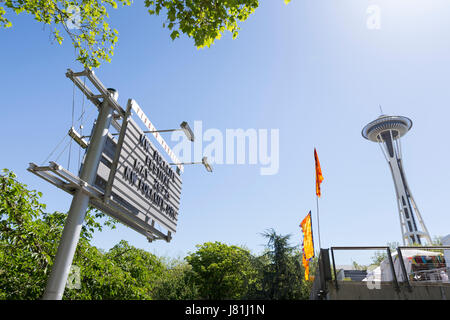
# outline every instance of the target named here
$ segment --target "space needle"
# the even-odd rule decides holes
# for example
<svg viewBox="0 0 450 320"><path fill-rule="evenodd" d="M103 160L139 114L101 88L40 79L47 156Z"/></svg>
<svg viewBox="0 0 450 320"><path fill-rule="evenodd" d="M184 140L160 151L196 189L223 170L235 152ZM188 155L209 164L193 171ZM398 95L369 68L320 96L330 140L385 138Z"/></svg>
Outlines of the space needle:
<svg viewBox="0 0 450 320"><path fill-rule="evenodd" d="M366 125L362 131L362 136L371 141L378 143L389 165L393 177L397 200L403 243L405 245L422 244L421 238L425 239L427 243L431 245L431 239L428 231L418 209L415 201L410 191L403 168L401 149L401 138L412 128L412 122L409 118L401 116L392 116L383 115Z"/></svg>

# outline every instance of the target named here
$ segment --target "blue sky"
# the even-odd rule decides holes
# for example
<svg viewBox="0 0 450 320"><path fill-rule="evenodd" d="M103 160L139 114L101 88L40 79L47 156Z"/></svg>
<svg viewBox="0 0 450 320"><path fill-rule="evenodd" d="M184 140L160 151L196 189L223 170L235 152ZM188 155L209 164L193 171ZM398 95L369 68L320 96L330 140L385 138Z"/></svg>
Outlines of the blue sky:
<svg viewBox="0 0 450 320"><path fill-rule="evenodd" d="M256 165L216 165L212 175L199 166L185 167L178 230L171 243L160 242L148 243L144 237L125 227L96 234L93 243L107 250L122 239L159 255L181 257L195 250L194 246L211 240L245 246L259 254L265 241L260 234L270 227L283 234L291 233L293 245L301 242L300 221L311 209L316 223L313 148L317 147L324 177L320 202L320 214L322 247L356 245L384 245L388 242L402 241L391 173L377 145L361 138L361 128L379 115L379 104L385 113L407 116L413 120L413 127L402 143L405 170L412 192L432 237L450 234L450 220L445 202L449 194L448 141L450 52L449 1L427 0L373 0L307 1L293 0L287 7L280 1L262 1L255 13L244 24L236 41L228 34L209 49L196 50L191 39L184 37L173 42L159 17L148 16L141 3L111 12L110 24L120 31L118 45L111 63L105 63L95 72L105 85L119 90L119 101L124 107L128 98L135 98L158 129L172 128L183 121L203 120L203 129L280 129L280 169L277 175L261 176ZM2 124L0 130L1 167L15 171L23 182L45 194L42 199L50 210L68 211L70 196L26 171L29 161L41 164L71 126L73 84L64 75L67 68L81 71L81 66L75 62L73 49L68 41L61 46L51 42L49 30L24 15L12 17L13 28L0 31ZM367 9L371 4L381 7L381 30L371 30L366 27ZM75 103L76 118L80 115L82 101L80 92L76 90ZM79 152L73 147L71 168L74 172ZM92 120L96 113L94 106L86 101L85 106ZM67 166L67 152L58 161Z"/></svg>

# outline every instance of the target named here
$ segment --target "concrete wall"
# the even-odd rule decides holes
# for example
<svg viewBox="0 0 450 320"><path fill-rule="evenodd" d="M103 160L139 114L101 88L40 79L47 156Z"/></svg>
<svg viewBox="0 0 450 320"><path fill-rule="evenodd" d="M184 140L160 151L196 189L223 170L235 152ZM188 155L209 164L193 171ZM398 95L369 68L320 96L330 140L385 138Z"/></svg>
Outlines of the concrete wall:
<svg viewBox="0 0 450 320"><path fill-rule="evenodd" d="M366 282L356 282L346 281L338 282L338 289L337 291L333 280L328 282L328 299L331 300L450 300L450 283L430 283L426 284L416 283L411 283L412 289L410 292L405 284L400 283L400 290L397 291L392 282L382 282L380 288L381 289L369 289Z"/></svg>

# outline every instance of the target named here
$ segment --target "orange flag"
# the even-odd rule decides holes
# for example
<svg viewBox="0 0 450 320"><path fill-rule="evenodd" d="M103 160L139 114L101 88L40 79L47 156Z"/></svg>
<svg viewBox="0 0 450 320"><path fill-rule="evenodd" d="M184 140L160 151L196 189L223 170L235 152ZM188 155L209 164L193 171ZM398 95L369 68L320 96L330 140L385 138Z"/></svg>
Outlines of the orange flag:
<svg viewBox="0 0 450 320"><path fill-rule="evenodd" d="M303 265L305 268L305 279L308 280L309 278L309 262L314 256L314 247L313 242L312 227L311 212L310 211L306 217L303 220L300 225L301 229L302 227L303 236L302 251Z"/></svg>
<svg viewBox="0 0 450 320"><path fill-rule="evenodd" d="M324 179L322 175L322 173L318 156L315 147L314 150L315 165L316 177L316 194L319 198L321 195L320 185Z"/></svg>

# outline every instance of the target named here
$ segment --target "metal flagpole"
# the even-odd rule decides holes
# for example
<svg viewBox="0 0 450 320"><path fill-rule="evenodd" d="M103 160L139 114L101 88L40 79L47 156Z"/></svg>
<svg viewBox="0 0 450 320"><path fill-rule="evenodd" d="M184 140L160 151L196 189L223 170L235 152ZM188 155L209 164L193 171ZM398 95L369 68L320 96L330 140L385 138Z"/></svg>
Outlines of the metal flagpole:
<svg viewBox="0 0 450 320"><path fill-rule="evenodd" d="M316 194L316 201L317 215L318 231L319 247L319 252L321 248L320 228L319 215L319 200L318 202L319 197Z"/></svg>
<svg viewBox="0 0 450 320"><path fill-rule="evenodd" d="M318 229L319 249L320 252L321 246L320 228L319 211L319 202L320 188L320 184L323 180L323 176L322 175L319 161L317 153L316 148L314 148L315 168L315 179L316 187L316 201L317 219ZM318 170L320 171L320 175L318 174Z"/></svg>
<svg viewBox="0 0 450 320"><path fill-rule="evenodd" d="M50 276L46 286L43 298L45 300L61 300L63 295L70 269L79 239L86 212L89 202L89 196L82 189L78 189L73 198L69 212L67 217ZM100 107L99 113L86 155L85 160L80 175L80 179L90 185L94 183L97 171L113 114L113 108L105 98ZM118 96L116 91L112 89L108 89L116 101Z"/></svg>

